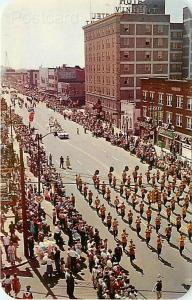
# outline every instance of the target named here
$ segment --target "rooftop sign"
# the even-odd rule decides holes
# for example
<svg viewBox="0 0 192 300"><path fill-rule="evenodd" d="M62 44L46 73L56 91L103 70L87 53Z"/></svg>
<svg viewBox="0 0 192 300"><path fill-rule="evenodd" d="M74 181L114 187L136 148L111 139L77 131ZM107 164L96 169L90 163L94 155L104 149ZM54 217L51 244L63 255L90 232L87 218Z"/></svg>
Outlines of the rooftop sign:
<svg viewBox="0 0 192 300"><path fill-rule="evenodd" d="M144 4L144 0L119 0L119 5L114 8L114 12L117 13L127 13L132 14L130 13L137 14L144 14L146 10L146 8ZM86 22L87 25L94 22L104 18L110 15L110 13L91 13L91 20Z"/></svg>

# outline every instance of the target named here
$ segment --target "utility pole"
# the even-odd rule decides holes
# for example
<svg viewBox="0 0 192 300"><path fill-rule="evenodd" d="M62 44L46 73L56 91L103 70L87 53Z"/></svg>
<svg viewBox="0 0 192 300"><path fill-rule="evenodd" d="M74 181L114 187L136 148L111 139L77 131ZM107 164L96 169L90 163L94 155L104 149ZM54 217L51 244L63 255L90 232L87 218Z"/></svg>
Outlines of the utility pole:
<svg viewBox="0 0 192 300"><path fill-rule="evenodd" d="M39 134L36 135L37 139L37 145L38 151L37 164L38 180L38 195L42 194L41 193L41 186L40 188L41 182L40 184L41 180L41 176L40 161L40 143Z"/></svg>
<svg viewBox="0 0 192 300"><path fill-rule="evenodd" d="M12 109L11 111L12 106L10 104L10 110L9 111L11 124L11 140L13 137L13 130L12 117Z"/></svg>
<svg viewBox="0 0 192 300"><path fill-rule="evenodd" d="M27 219L26 206L25 189L24 171L24 170L23 151L21 147L20 145L20 181L21 187L22 207L22 211L23 229L23 235L24 249L24 253L25 257L29 258L28 251L28 240L27 242L28 234L28 228Z"/></svg>

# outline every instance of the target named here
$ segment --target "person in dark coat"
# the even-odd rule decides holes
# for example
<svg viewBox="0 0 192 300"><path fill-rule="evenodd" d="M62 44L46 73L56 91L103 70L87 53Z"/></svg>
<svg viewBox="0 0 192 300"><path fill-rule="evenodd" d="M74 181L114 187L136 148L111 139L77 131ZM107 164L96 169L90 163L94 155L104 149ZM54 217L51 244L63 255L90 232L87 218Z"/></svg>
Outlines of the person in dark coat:
<svg viewBox="0 0 192 300"><path fill-rule="evenodd" d="M28 239L28 244L29 254L29 258L32 258L30 259L34 258L34 241L33 236L30 236Z"/></svg>
<svg viewBox="0 0 192 300"><path fill-rule="evenodd" d="M55 247L55 252L54 256L55 266L56 269L58 274L60 274L60 250L56 248Z"/></svg>
<svg viewBox="0 0 192 300"><path fill-rule="evenodd" d="M73 296L74 292L74 278L71 271L70 270L69 277L68 275L66 279L67 287L67 293L70 299L74 299L74 294Z"/></svg>

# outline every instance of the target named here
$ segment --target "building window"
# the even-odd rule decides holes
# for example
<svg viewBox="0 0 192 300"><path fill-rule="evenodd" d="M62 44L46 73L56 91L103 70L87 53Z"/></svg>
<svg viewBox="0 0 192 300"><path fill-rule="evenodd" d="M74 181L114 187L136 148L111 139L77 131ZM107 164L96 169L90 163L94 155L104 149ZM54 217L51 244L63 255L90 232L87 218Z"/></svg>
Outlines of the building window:
<svg viewBox="0 0 192 300"><path fill-rule="evenodd" d="M124 56L125 58L129 58L129 52L124 52Z"/></svg>
<svg viewBox="0 0 192 300"><path fill-rule="evenodd" d="M150 46L150 39L146 39L145 44L147 45L145 46Z"/></svg>
<svg viewBox="0 0 192 300"><path fill-rule="evenodd" d="M124 65L124 71L125 71L129 72L129 65Z"/></svg>
<svg viewBox="0 0 192 300"><path fill-rule="evenodd" d="M172 113L170 112L166 112L166 123L168 124L172 124Z"/></svg>
<svg viewBox="0 0 192 300"><path fill-rule="evenodd" d="M127 85L129 84L129 79L127 78L124 79L124 84Z"/></svg>
<svg viewBox="0 0 192 300"><path fill-rule="evenodd" d="M154 92L150 92L150 100L154 100Z"/></svg>
<svg viewBox="0 0 192 300"><path fill-rule="evenodd" d="M176 102L177 108L182 108L183 104L183 96L176 96Z"/></svg>
<svg viewBox="0 0 192 300"><path fill-rule="evenodd" d="M157 71L159 72L162 72L163 70L163 65L159 64L157 67Z"/></svg>
<svg viewBox="0 0 192 300"><path fill-rule="evenodd" d="M158 46L161 47L163 46L163 40L164 39L160 38L158 40Z"/></svg>
<svg viewBox="0 0 192 300"><path fill-rule="evenodd" d="M147 98L147 91L143 91L143 97L145 101Z"/></svg>
<svg viewBox="0 0 192 300"><path fill-rule="evenodd" d="M148 64L149 65L145 65L145 72L148 73L150 72L150 65Z"/></svg>
<svg viewBox="0 0 192 300"><path fill-rule="evenodd" d="M163 93L159 93L158 103L161 105L163 105Z"/></svg>
<svg viewBox="0 0 192 300"><path fill-rule="evenodd" d="M182 127L182 115L176 114L176 126L181 127Z"/></svg>
<svg viewBox="0 0 192 300"><path fill-rule="evenodd" d="M192 130L192 117L186 117L186 122L187 120L186 124L187 122L186 127L186 128Z"/></svg>
<svg viewBox="0 0 192 300"><path fill-rule="evenodd" d="M151 33L151 26L150 25L146 25L145 27L145 31L146 35L147 33Z"/></svg>
<svg viewBox="0 0 192 300"><path fill-rule="evenodd" d="M150 52L145 52L145 58L146 60L150 60Z"/></svg>
<svg viewBox="0 0 192 300"><path fill-rule="evenodd" d="M158 33L163 33L163 27L164 26L160 25L158 27Z"/></svg>
<svg viewBox="0 0 192 300"><path fill-rule="evenodd" d="M162 60L163 56L163 55L162 51L158 51L158 60Z"/></svg>
<svg viewBox="0 0 192 300"><path fill-rule="evenodd" d="M172 95L167 95L167 106L172 106Z"/></svg>
<svg viewBox="0 0 192 300"><path fill-rule="evenodd" d="M191 111L192 111L192 98L188 98L187 101L187 109Z"/></svg>
<svg viewBox="0 0 192 300"><path fill-rule="evenodd" d="M129 25L125 25L124 27L124 31L127 32L129 32Z"/></svg>

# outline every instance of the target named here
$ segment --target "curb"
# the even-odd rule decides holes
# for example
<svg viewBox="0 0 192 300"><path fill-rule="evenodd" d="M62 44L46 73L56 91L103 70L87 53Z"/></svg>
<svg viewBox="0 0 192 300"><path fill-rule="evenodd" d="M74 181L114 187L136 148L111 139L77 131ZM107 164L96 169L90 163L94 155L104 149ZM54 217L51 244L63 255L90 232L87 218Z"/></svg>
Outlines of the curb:
<svg viewBox="0 0 192 300"><path fill-rule="evenodd" d="M37 256L36 256L32 259L26 260L21 262L21 263L10 266L8 266L1 268L2 272L4 270L11 269L17 267L15 268L25 265L26 263L30 263L29 262L34 260L34 258L35 260Z"/></svg>

